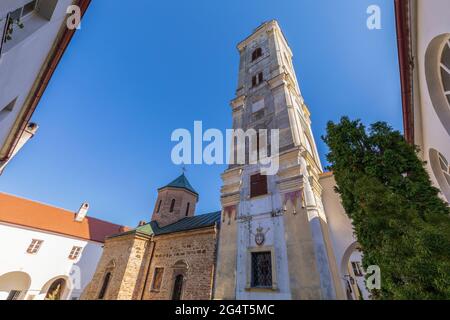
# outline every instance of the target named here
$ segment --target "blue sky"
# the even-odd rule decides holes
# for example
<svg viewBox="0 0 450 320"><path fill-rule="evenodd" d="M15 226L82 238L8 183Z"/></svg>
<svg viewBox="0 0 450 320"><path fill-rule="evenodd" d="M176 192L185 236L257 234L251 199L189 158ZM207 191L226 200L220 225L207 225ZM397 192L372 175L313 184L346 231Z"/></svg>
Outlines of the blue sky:
<svg viewBox="0 0 450 320"><path fill-rule="evenodd" d="M156 189L177 177L182 170L171 162L170 153L175 143L170 141L172 130L179 128L193 129L193 120L202 120L204 128L217 128L223 130L231 127L231 112L229 102L234 96L237 83L238 57L236 45L264 21L275 19L279 21L294 54L294 63L303 96L311 111L314 134L323 162L327 148L320 139L328 120L336 121L343 115L361 119L366 123L382 120L401 130L401 103L393 4L393 0L296 0L288 1L249 0L135 1L94 0L53 77L33 117L40 126L38 133L9 165L0 179L0 190L75 211L84 200L91 204L90 216L136 227L139 220L150 220L156 196ZM226 166L187 165L187 176L200 195L196 213L204 213L220 209L220 175ZM369 31L366 26L366 8L373 3L381 7L382 30Z"/></svg>

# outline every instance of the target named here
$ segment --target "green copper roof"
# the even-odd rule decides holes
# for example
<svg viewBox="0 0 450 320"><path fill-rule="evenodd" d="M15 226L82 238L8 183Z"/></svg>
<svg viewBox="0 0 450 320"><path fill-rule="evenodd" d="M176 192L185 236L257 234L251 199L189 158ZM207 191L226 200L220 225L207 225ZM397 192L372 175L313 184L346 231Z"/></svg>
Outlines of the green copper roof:
<svg viewBox="0 0 450 320"><path fill-rule="evenodd" d="M192 230L199 229L212 226L216 224L220 224L221 211L189 217L184 218L172 224L162 227L158 226L157 222L153 221L144 225L140 226L135 229L122 233L111 236L107 238L113 238L136 233L144 234L149 236L154 234L155 236L172 233Z"/></svg>
<svg viewBox="0 0 450 320"><path fill-rule="evenodd" d="M192 230L212 226L215 224L220 222L221 213L219 210L218 212L214 212L191 217L187 217L180 220L172 224L163 227L159 227L156 221L152 221L148 224L155 235L159 235L177 232Z"/></svg>
<svg viewBox="0 0 450 320"><path fill-rule="evenodd" d="M169 187L176 188L185 189L197 195L199 195L191 185L184 174L184 173L171 182L167 185L158 189L159 190Z"/></svg>

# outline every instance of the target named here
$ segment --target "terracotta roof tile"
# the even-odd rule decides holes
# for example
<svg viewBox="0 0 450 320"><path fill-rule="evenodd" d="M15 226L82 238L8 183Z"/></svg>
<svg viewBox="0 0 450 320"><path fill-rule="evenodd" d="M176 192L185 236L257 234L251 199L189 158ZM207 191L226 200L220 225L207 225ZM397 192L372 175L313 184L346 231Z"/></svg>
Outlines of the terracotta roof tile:
<svg viewBox="0 0 450 320"><path fill-rule="evenodd" d="M125 232L130 229L126 227L90 217L86 217L82 222L75 222L75 213L68 210L62 209L0 192L0 222L41 230L98 242L104 242L105 237L121 232Z"/></svg>

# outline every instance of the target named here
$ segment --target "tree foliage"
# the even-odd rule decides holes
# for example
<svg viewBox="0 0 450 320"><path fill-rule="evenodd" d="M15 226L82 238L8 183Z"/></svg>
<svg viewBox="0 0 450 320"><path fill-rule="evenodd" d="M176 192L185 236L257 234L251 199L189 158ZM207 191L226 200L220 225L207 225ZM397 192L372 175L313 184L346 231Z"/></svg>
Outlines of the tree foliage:
<svg viewBox="0 0 450 320"><path fill-rule="evenodd" d="M327 158L330 164L329 169L333 171L337 185L336 190L341 196L343 205L348 215L352 220L354 229L364 255L363 264L366 269L370 265L378 265L381 270L381 289L372 292L374 298L381 299L450 299L450 211L448 205L438 196L439 192L431 183L423 163L417 156L418 148L408 144L400 133L383 122L373 123L368 130L359 120L353 121L344 116L339 123L328 122L327 134L323 139L330 148Z"/></svg>

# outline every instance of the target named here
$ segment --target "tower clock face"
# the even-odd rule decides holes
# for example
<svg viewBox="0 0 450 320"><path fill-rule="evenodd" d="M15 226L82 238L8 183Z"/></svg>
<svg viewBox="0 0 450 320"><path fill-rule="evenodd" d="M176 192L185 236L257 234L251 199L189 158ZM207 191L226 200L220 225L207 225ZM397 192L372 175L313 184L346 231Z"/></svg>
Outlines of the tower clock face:
<svg viewBox="0 0 450 320"><path fill-rule="evenodd" d="M444 91L444 93L446 96L449 103L450 105L450 39L447 39L447 41L444 46L441 56L440 63L441 75L441 79Z"/></svg>

